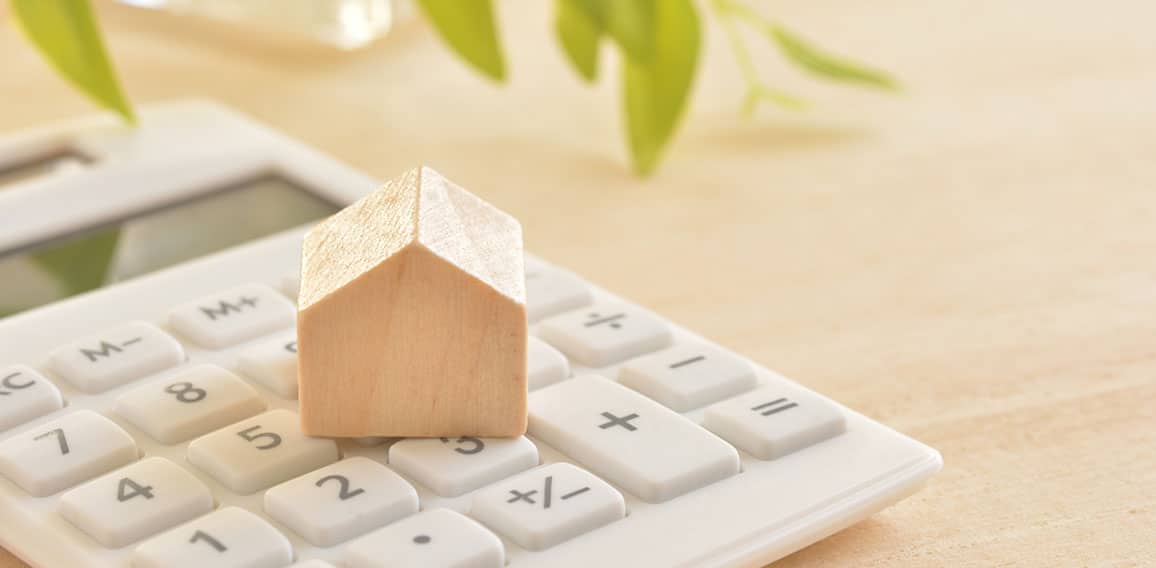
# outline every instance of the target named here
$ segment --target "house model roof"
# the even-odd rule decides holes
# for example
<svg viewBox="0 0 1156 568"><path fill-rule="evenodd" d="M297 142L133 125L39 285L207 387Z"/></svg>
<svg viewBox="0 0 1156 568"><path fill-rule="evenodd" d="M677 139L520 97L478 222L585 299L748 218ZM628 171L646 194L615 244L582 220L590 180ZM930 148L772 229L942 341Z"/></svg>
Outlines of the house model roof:
<svg viewBox="0 0 1156 568"><path fill-rule="evenodd" d="M303 250L302 285L298 307L303 311L411 246L423 247L517 303L525 304L525 288L520 225L514 218L476 197L429 168L420 167L409 171L319 224L306 235Z"/></svg>

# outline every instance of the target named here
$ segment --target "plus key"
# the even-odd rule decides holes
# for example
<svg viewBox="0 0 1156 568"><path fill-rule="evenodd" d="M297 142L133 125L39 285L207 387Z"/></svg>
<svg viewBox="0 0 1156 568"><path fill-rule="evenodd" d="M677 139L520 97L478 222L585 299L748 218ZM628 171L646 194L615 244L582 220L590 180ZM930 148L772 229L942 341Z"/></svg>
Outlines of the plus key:
<svg viewBox="0 0 1156 568"><path fill-rule="evenodd" d="M530 433L583 464L589 464L594 472L648 502L662 502L738 473L740 457L733 447L684 417L625 387L599 376L586 376L565 381L531 393L529 403Z"/></svg>

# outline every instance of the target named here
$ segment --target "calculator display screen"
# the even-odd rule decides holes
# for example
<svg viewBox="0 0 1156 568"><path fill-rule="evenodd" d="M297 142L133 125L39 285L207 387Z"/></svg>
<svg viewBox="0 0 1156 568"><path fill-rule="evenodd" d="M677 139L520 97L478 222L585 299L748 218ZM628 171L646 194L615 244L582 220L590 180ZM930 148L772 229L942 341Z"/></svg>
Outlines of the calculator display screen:
<svg viewBox="0 0 1156 568"><path fill-rule="evenodd" d="M0 252L0 318L156 270L325 217L339 208L286 179L275 176L263 176L180 203L168 205L89 230L13 252Z"/></svg>

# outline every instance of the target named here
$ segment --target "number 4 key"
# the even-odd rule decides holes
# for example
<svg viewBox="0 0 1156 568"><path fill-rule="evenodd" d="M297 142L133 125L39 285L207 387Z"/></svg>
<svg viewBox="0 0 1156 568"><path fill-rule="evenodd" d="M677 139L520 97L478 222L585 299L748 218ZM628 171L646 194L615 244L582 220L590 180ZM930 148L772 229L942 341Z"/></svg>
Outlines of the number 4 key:
<svg viewBox="0 0 1156 568"><path fill-rule="evenodd" d="M213 498L207 487L184 469L163 458L151 457L101 477L65 493L61 498L60 510L61 515L105 546L112 547L124 546L210 511L213 506Z"/></svg>

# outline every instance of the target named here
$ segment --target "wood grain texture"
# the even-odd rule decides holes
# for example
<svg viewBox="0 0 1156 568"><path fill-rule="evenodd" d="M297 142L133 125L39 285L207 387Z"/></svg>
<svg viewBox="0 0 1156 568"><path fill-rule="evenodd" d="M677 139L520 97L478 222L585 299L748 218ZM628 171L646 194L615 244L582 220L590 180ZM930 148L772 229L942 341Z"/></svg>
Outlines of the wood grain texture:
<svg viewBox="0 0 1156 568"><path fill-rule="evenodd" d="M767 45L754 54L768 82L810 96L815 110L801 115L766 109L750 122L738 117L742 79L717 24L707 25L693 107L667 162L651 181L628 175L617 112L615 61L607 50L603 78L592 90L573 75L552 42L548 2L498 2L511 79L506 87L491 86L457 62L427 27L410 24L368 51L347 54L97 2L128 92L140 103L198 94L221 100L384 180L417 163L428 163L521 220L528 248L941 450L946 467L924 490L872 518L778 562L781 567L1072 566L1156 566L1152 527L1156 526L1156 342L1152 314L1156 314L1156 71L1156 4L1145 0L928 2L919 0L751 2L801 34L895 72L905 89L895 97L817 84L791 71ZM11 26L0 26L0 131L91 112L91 106L52 74Z"/></svg>
<svg viewBox="0 0 1156 568"><path fill-rule="evenodd" d="M516 436L524 433L527 425L526 368L527 323L521 228L517 221L428 168L414 168L314 227L304 238L298 321L298 380L302 429L310 435L351 437Z"/></svg>

